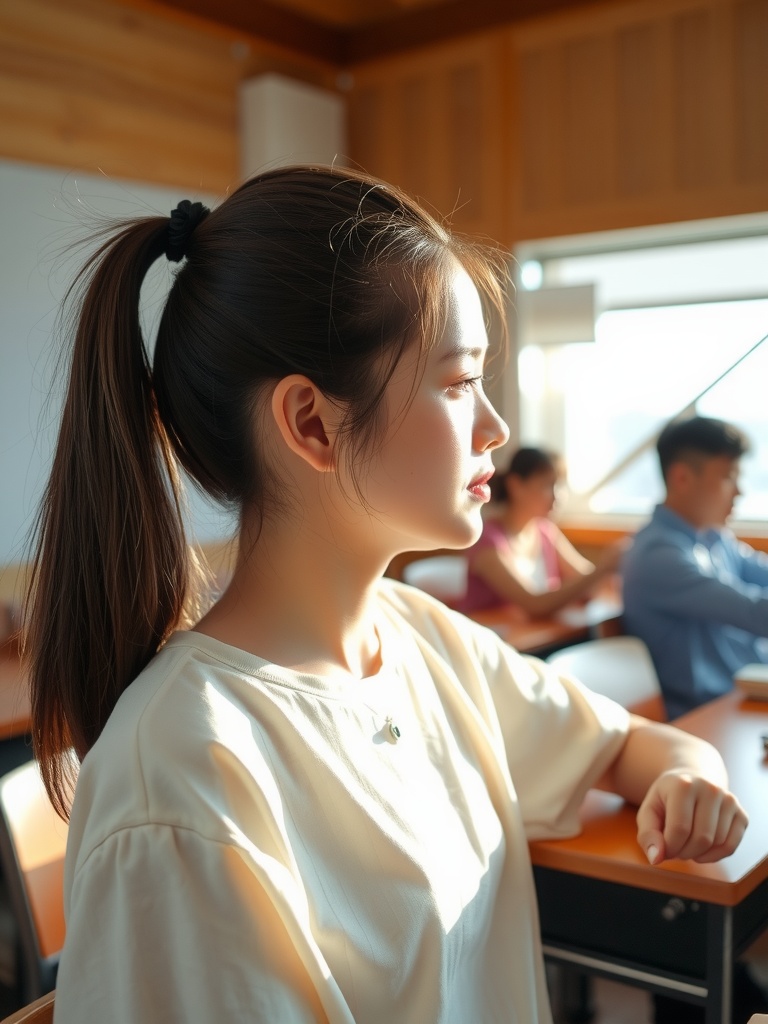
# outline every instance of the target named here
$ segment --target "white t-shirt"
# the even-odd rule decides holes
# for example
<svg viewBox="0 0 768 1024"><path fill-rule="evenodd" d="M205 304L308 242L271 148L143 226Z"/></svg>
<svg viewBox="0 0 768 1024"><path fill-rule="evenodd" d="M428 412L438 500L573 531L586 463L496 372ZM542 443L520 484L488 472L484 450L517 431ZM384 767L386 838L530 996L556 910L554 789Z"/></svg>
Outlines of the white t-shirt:
<svg viewBox="0 0 768 1024"><path fill-rule="evenodd" d="M627 729L627 712L507 647L497 636L418 591L385 579L380 586L378 621L383 667L376 676L353 683L295 673L194 632L176 633L120 699L101 737L82 764L71 820L65 877L67 936L57 983L56 1024L107 1020L120 1024L223 1024L236 1021L254 1024L501 1024L550 1022L526 838L574 834L581 797L616 755Z"/></svg>

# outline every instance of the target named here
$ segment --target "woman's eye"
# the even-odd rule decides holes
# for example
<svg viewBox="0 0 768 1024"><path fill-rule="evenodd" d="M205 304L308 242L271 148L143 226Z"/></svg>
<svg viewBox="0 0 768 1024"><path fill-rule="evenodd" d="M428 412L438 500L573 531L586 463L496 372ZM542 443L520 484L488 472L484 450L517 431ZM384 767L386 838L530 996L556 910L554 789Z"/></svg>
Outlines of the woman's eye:
<svg viewBox="0 0 768 1024"><path fill-rule="evenodd" d="M478 387L482 387L489 378L485 376L481 375L474 377L468 378L458 381L451 386L453 390L468 391Z"/></svg>

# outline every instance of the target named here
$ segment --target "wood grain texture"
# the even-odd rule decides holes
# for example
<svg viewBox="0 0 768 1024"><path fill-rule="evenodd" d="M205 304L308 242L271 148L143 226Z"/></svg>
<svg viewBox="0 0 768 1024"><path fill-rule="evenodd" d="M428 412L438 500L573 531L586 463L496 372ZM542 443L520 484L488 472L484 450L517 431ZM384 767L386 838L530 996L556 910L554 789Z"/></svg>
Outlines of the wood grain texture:
<svg viewBox="0 0 768 1024"><path fill-rule="evenodd" d="M503 198L506 190L504 148L509 129L509 90L506 83L505 34L492 31L412 53L356 65L353 69L353 86L350 96L350 132L352 157L371 173L402 186L450 221L456 230L502 241L508 235Z"/></svg>
<svg viewBox="0 0 768 1024"><path fill-rule="evenodd" d="M510 29L519 118L511 125L513 159L518 161L519 190L510 197L514 238L523 239L744 213L765 208L768 194L768 0L629 0L621 4L556 15Z"/></svg>
<svg viewBox="0 0 768 1024"><path fill-rule="evenodd" d="M221 194L238 181L238 129L237 91L240 80L262 71L291 69L309 78L331 80L336 71L293 58L281 49L139 1L128 5L110 0L1 0L0 15L0 156L103 173L114 177L184 186Z"/></svg>

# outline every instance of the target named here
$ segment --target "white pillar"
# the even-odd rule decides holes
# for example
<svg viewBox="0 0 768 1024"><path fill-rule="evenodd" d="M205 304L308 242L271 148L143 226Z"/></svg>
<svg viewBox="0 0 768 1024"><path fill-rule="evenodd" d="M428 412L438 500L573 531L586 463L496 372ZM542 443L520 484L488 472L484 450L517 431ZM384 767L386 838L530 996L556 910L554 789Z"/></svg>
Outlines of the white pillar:
<svg viewBox="0 0 768 1024"><path fill-rule="evenodd" d="M240 89L241 174L244 179L260 171L295 163L346 164L346 111L344 98L336 93L279 75L270 73L242 82Z"/></svg>

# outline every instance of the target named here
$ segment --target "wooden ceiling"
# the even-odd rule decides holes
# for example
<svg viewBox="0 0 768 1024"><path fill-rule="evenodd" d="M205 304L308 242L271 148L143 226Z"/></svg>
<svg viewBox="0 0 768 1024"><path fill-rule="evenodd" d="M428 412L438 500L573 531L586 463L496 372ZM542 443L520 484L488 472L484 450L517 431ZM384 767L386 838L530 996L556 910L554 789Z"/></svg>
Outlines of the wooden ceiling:
<svg viewBox="0 0 768 1024"><path fill-rule="evenodd" d="M513 22L567 8L583 6L587 0L159 0L163 4L275 42L300 52L341 66L483 29L499 24ZM612 0L591 0L598 3L616 2Z"/></svg>
<svg viewBox="0 0 768 1024"><path fill-rule="evenodd" d="M293 11L315 21L332 25L342 30L355 28L375 22L385 21L399 16L406 12L429 7L445 6L446 0L271 0L274 6Z"/></svg>

